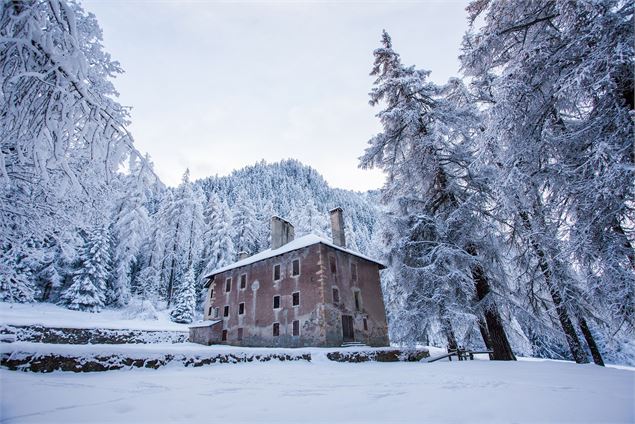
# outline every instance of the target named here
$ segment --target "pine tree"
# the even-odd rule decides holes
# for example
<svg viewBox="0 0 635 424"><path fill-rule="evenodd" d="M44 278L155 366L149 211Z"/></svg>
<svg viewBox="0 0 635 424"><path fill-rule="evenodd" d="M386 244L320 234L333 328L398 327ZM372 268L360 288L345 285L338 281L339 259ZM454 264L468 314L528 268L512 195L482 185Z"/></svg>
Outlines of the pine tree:
<svg viewBox="0 0 635 424"><path fill-rule="evenodd" d="M30 302L34 301L35 290L33 286L32 274L25 260L24 249L19 249L10 244L5 241L2 245L0 251L0 300L7 302Z"/></svg>
<svg viewBox="0 0 635 424"><path fill-rule="evenodd" d="M170 313L172 321L179 323L191 323L194 318L196 299L195 281L193 269L190 267L185 273L181 282L176 292L174 309Z"/></svg>
<svg viewBox="0 0 635 424"><path fill-rule="evenodd" d="M202 238L205 227L203 212L203 195L200 188L193 186L189 179L189 170L186 170L181 183L171 198L167 198L168 202L158 224L164 233L167 241L162 260L163 277L166 288L166 299L169 307L172 301L175 284L183 276L187 269L192 268L199 259L203 241Z"/></svg>
<svg viewBox="0 0 635 424"><path fill-rule="evenodd" d="M250 199L246 191L243 189L238 191L236 198L232 224L234 234L233 238L235 247L237 252L257 253L255 251L257 241L258 233L257 229L258 223L256 218L254 204Z"/></svg>
<svg viewBox="0 0 635 424"><path fill-rule="evenodd" d="M70 309L93 312L98 312L104 307L106 298L106 286L110 276L110 248L111 242L107 226L102 225L94 227L88 235L80 260L80 266L73 278L73 283L61 294L61 303Z"/></svg>
<svg viewBox="0 0 635 424"><path fill-rule="evenodd" d="M495 360L515 360L492 291L493 274L485 269L490 259L483 254L495 241L489 240L480 211L486 203L481 186L473 177L470 167L474 160L470 154L469 135L476 119L476 113L464 87L458 80L452 80L443 88L426 81L429 72L403 66L398 54L393 51L389 35L384 30L381 48L374 51L375 61L371 75L378 76L371 92L371 106L384 102L386 108L377 115L385 130L371 139L361 162L364 167L378 166L388 173L388 181L383 191L384 198L390 202L393 226L389 230L393 248L389 255L392 274L408 306L418 311L419 329L427 332L437 319L450 347L458 346L452 322L483 320L482 333L485 345L493 347ZM413 334L416 340L425 334Z"/></svg>
<svg viewBox="0 0 635 424"><path fill-rule="evenodd" d="M635 277L629 223L633 222L632 201L634 197L632 157L633 121L629 117L633 108L633 4L618 1L592 2L571 2L559 0L517 3L501 1L475 1L468 8L471 22L484 22L480 27L471 29L465 38L462 62L466 75L472 78L487 116L481 138L492 151L493 162L499 165L497 215L511 227L510 238L528 270L539 268L527 292L530 305L540 305L540 288L550 296L573 358L578 362L588 361L575 327L578 323L597 364L602 361L587 320L603 310L610 310L617 328L632 320Z"/></svg>
<svg viewBox="0 0 635 424"><path fill-rule="evenodd" d="M130 299L131 291L131 271L136 262L140 249L149 227L149 221L148 212L145 205L147 200L144 192L147 186L139 169L140 165L137 160L131 160L130 167L130 174L124 177L124 184L120 197L115 203L113 223L113 233L115 241L114 248L114 257L115 269L113 283L108 295L109 301L119 306L126 305Z"/></svg>
<svg viewBox="0 0 635 424"><path fill-rule="evenodd" d="M236 254L231 235L232 216L227 205L214 194L210 199L210 206L214 209L210 217L209 230L207 237L205 238L205 242L208 246L209 256L205 256L206 264L201 275L202 278L208 273L218 268L228 265L234 261Z"/></svg>

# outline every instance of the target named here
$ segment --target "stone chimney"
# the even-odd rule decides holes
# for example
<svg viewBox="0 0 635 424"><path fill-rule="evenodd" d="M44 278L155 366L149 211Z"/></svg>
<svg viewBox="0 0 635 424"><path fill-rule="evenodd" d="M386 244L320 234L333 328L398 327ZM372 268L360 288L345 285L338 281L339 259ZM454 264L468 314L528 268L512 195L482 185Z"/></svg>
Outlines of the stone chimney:
<svg viewBox="0 0 635 424"><path fill-rule="evenodd" d="M338 207L331 210L330 213L332 236L333 243L334 245L346 248L346 244L344 228L343 211L340 207Z"/></svg>
<svg viewBox="0 0 635 424"><path fill-rule="evenodd" d="M271 219L271 249L273 250L277 249L286 244L294 240L294 228L292 224L284 219L274 215Z"/></svg>
<svg viewBox="0 0 635 424"><path fill-rule="evenodd" d="M249 255L249 253L245 251L240 251L238 254L238 260L242 260L247 258Z"/></svg>

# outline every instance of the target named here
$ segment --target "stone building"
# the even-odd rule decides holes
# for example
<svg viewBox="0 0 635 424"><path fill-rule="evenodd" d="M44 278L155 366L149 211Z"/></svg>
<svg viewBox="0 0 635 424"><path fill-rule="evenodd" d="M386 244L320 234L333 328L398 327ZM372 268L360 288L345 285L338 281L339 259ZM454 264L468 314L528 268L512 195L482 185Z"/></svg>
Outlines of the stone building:
<svg viewBox="0 0 635 424"><path fill-rule="evenodd" d="M342 212L339 207L331 211L333 241L309 234L294 240L294 227L282 218L273 217L271 221L272 243L271 248L214 271L206 276L207 298L205 303L204 322L190 328L190 341L205 344L226 344L244 346L271 346L290 347L313 346L338 346L348 342L358 342L372 346L385 346L389 344L385 311L380 284L379 270L385 268L382 264L368 257L346 249Z"/></svg>

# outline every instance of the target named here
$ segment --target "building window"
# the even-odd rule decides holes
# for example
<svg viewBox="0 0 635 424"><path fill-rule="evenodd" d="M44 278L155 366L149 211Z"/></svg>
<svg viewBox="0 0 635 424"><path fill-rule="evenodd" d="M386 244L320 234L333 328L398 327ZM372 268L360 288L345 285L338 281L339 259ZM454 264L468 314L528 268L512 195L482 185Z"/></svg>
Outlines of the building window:
<svg viewBox="0 0 635 424"><path fill-rule="evenodd" d="M231 290L231 285L232 281L231 277L226 279L226 285L225 290L226 292L230 292Z"/></svg>
<svg viewBox="0 0 635 424"><path fill-rule="evenodd" d="M237 340L242 341L243 339L243 328L238 328L237 333Z"/></svg>
<svg viewBox="0 0 635 424"><path fill-rule="evenodd" d="M274 296L273 301L273 309L279 309L280 307L280 296Z"/></svg>
<svg viewBox="0 0 635 424"><path fill-rule="evenodd" d="M364 331L368 331L368 325L367 320L365 317L363 320L363 325Z"/></svg>
<svg viewBox="0 0 635 424"><path fill-rule="evenodd" d="M298 320L294 320L296 321L293 321L293 336L299 336L300 334L300 323Z"/></svg>
<svg viewBox="0 0 635 424"><path fill-rule="evenodd" d="M338 304L339 302L339 291L337 288L333 288L332 291L333 302L334 304Z"/></svg>
<svg viewBox="0 0 635 424"><path fill-rule="evenodd" d="M229 306L227 305L228 306L224 306L224 312L223 316L225 317L228 317L229 315Z"/></svg>
<svg viewBox="0 0 635 424"><path fill-rule="evenodd" d="M300 263L299 259L295 259L297 260L293 260L292 265L292 276L298 276L300 273Z"/></svg>
<svg viewBox="0 0 635 424"><path fill-rule="evenodd" d="M245 311L245 303L240 303L239 306L239 315L243 315Z"/></svg>
<svg viewBox="0 0 635 424"><path fill-rule="evenodd" d="M273 270L273 280L276 281L280 280L281 276L281 269L280 264L275 264Z"/></svg>
<svg viewBox="0 0 635 424"><path fill-rule="evenodd" d="M352 281L356 282L357 280L357 266L355 263L351 263L351 277Z"/></svg>
<svg viewBox="0 0 635 424"><path fill-rule="evenodd" d="M336 274L337 270L336 265L336 261L334 256L329 256L330 270L332 274Z"/></svg>
<svg viewBox="0 0 635 424"><path fill-rule="evenodd" d="M246 274L242 274L240 277L240 289L245 289L246 287L247 276Z"/></svg>
<svg viewBox="0 0 635 424"><path fill-rule="evenodd" d="M227 341L227 335L228 331L226 330L222 330L222 334L221 341Z"/></svg>
<svg viewBox="0 0 635 424"><path fill-rule="evenodd" d="M210 292L210 299L212 299L214 295L214 289L211 289Z"/></svg>
<svg viewBox="0 0 635 424"><path fill-rule="evenodd" d="M300 302L300 293L298 292L294 292L292 295L292 305L295 306L299 306Z"/></svg>
<svg viewBox="0 0 635 424"><path fill-rule="evenodd" d="M279 323L273 323L273 336L275 337L279 336L280 332L280 327Z"/></svg>
<svg viewBox="0 0 635 424"><path fill-rule="evenodd" d="M360 295L359 291L354 291L354 295L355 307L356 311L360 311L361 307L360 309L361 302L360 304Z"/></svg>
<svg viewBox="0 0 635 424"><path fill-rule="evenodd" d="M210 306L208 310L208 316L211 316L212 314L212 309L214 309Z"/></svg>
<svg viewBox="0 0 635 424"><path fill-rule="evenodd" d="M219 308L217 307L214 308L214 312L213 316L214 318L218 318L219 316Z"/></svg>

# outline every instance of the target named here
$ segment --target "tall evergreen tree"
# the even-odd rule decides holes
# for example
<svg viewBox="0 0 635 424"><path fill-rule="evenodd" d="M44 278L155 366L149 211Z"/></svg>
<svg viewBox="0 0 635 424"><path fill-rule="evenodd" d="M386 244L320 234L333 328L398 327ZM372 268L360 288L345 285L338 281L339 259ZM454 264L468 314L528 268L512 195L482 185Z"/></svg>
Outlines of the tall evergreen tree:
<svg viewBox="0 0 635 424"><path fill-rule="evenodd" d="M487 116L482 135L483 144L492 150L493 162L499 166L497 213L510 228L510 240L523 255L524 263L539 270L536 280L529 286L532 305L541 286L551 298L572 355L577 362L586 362L587 358L579 339L576 324L580 327L596 363L601 364L602 359L587 320L595 315L589 308L599 311L612 304L612 315L622 322L632 322L634 275L631 258L633 253L629 223L633 222L633 159L632 155L633 121L628 117L633 107L633 4L620 1L593 2L587 1L571 2L558 0L517 3L501 1L475 1L468 8L471 22L483 22L482 26L469 30L464 43L463 68L473 82Z"/></svg>
<svg viewBox="0 0 635 424"><path fill-rule="evenodd" d="M496 303L492 283L496 276L485 267L493 262L483 251L492 250L480 211L486 202L481 186L474 179L470 167L474 161L470 154L470 135L476 114L464 88L458 80L451 80L444 88L427 81L429 72L403 66L398 54L393 51L389 34L383 32L382 47L374 51L375 63L371 74L377 77L371 93L371 105L385 104L385 109L378 113L384 131L371 139L361 162L364 167L378 166L388 173L388 181L383 190L385 199L391 202L393 248L389 257L395 281L403 292L407 306L417 311L418 327L427 333L435 320L439 322L450 347L456 348L457 342L451 321L483 321L481 333L485 344L492 347L495 359L509 360L514 358ZM412 334L416 338L422 338L425 334Z"/></svg>
<svg viewBox="0 0 635 424"><path fill-rule="evenodd" d="M182 275L182 280L178 286L176 291L174 308L170 314L172 321L179 323L191 323L194 319L196 300L195 279L192 267L191 267Z"/></svg>
<svg viewBox="0 0 635 424"><path fill-rule="evenodd" d="M108 228L102 224L94 227L88 234L80 259L80 267L74 276L72 284L61 294L61 303L70 309L94 312L98 312L104 307L106 298L106 286L110 276L110 269L111 261L110 250L111 242Z"/></svg>

